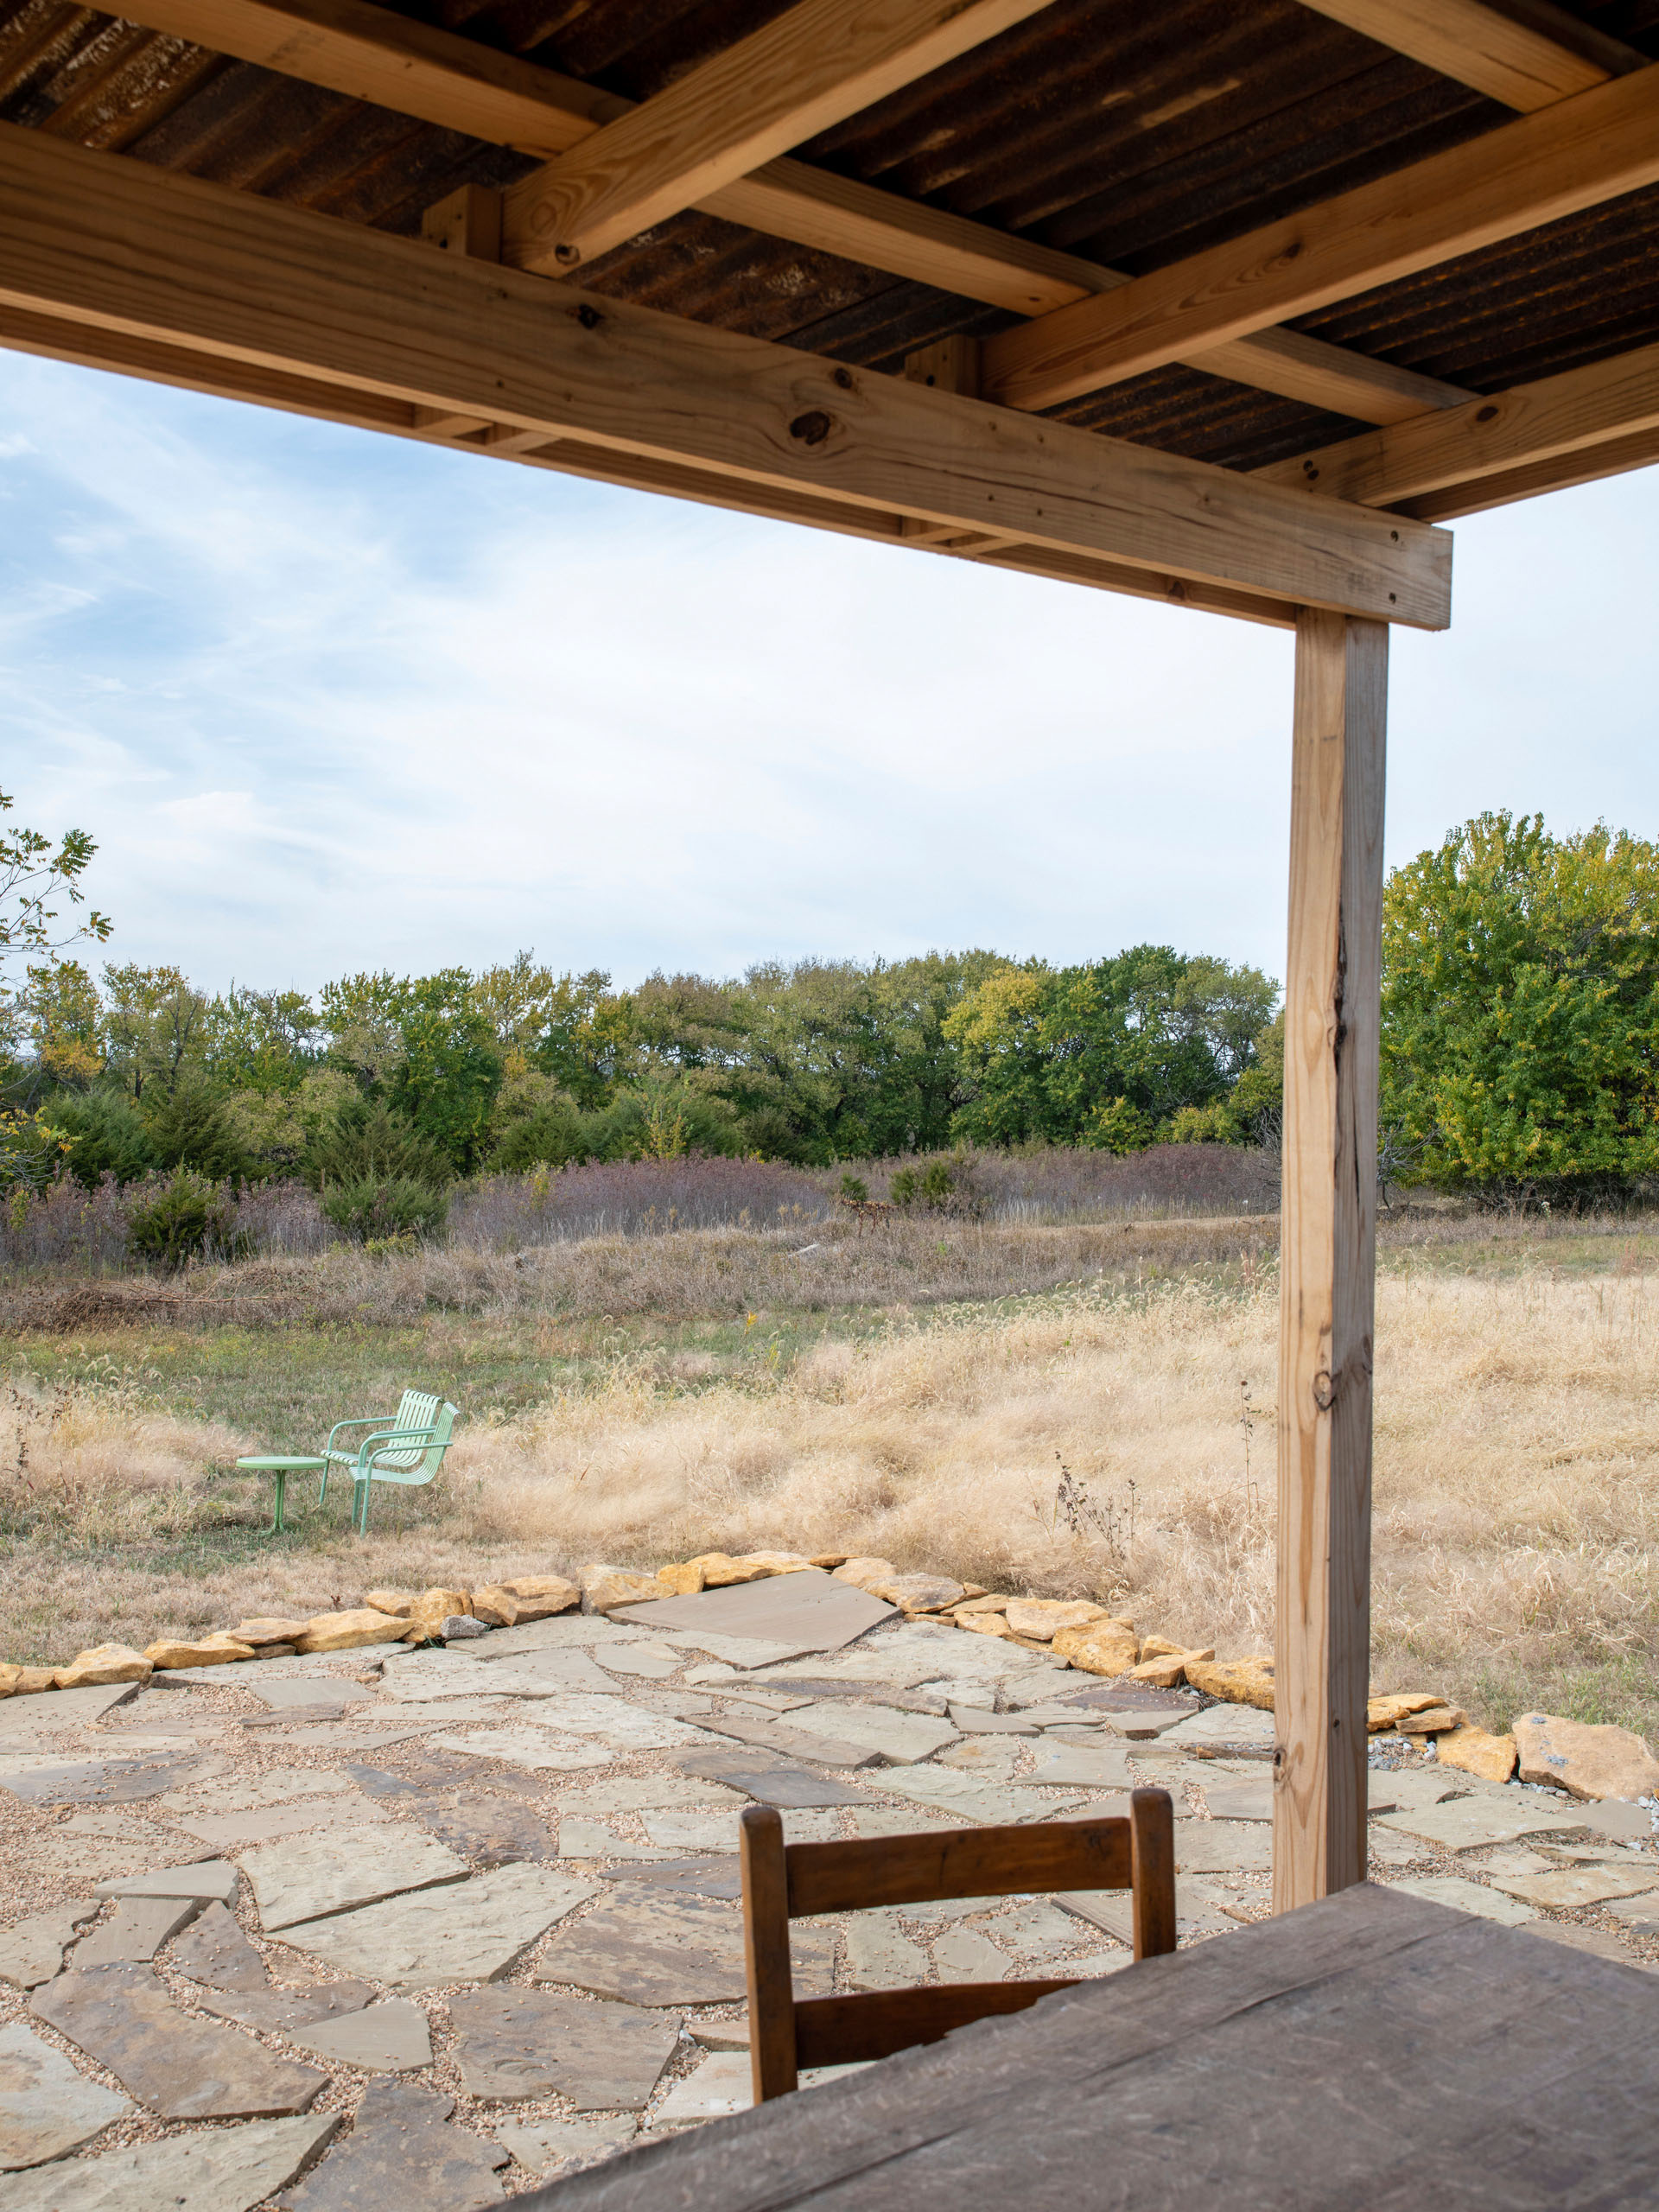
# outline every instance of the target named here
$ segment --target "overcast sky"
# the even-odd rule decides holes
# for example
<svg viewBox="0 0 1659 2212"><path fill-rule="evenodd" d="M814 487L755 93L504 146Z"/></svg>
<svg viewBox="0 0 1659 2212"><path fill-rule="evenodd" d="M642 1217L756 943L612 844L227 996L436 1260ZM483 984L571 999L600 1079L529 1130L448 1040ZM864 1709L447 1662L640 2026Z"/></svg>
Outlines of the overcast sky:
<svg viewBox="0 0 1659 2212"><path fill-rule="evenodd" d="M116 920L110 957L179 964L202 985L315 986L342 971L487 965L529 946L557 969L604 968L630 982L658 966L728 975L764 957L868 956L971 945L1077 961L1146 938L1282 969L1292 644L1284 633L694 507L1 353L0 783L19 801L11 822L96 836L92 896ZM1650 472L1459 524L1452 633L1395 633L1388 851L1394 864L1480 809L1541 810L1554 829L1607 821L1651 836L1659 791L1651 734L1659 656L1659 477Z"/></svg>

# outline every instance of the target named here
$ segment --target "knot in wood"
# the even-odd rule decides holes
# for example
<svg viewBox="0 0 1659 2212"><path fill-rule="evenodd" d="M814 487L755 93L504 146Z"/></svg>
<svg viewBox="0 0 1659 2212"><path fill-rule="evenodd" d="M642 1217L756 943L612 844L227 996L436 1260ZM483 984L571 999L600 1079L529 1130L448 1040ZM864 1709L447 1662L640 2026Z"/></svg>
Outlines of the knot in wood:
<svg viewBox="0 0 1659 2212"><path fill-rule="evenodd" d="M823 410L814 410L804 413L794 419L788 427L791 437L810 447L818 445L828 438L833 427L831 417Z"/></svg>
<svg viewBox="0 0 1659 2212"><path fill-rule="evenodd" d="M839 366L834 371L833 380L839 390L852 391L855 387L855 380L850 371L844 366Z"/></svg>
<svg viewBox="0 0 1659 2212"><path fill-rule="evenodd" d="M1322 1370L1315 1375L1313 1383L1313 1394L1316 1406L1320 1411L1329 1410L1334 1401L1335 1390L1334 1380L1329 1371Z"/></svg>
<svg viewBox="0 0 1659 2212"><path fill-rule="evenodd" d="M593 330L599 326L602 319L601 312L590 304L584 303L576 309L576 318L583 329Z"/></svg>
<svg viewBox="0 0 1659 2212"><path fill-rule="evenodd" d="M582 258L581 249L573 244L561 243L554 247L554 257L562 266L574 267Z"/></svg>

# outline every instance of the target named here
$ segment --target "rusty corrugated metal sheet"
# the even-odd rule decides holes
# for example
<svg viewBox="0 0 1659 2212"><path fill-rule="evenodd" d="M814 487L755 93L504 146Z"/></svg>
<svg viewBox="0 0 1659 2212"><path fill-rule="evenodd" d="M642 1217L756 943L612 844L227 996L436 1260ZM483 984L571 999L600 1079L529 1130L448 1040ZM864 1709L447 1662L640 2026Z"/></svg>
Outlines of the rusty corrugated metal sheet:
<svg viewBox="0 0 1659 2212"><path fill-rule="evenodd" d="M800 154L833 170L1134 272L1147 270L1502 124L1505 110L1287 0L1058 0L1030 21L820 137ZM465 180L504 184L529 166L518 156L148 32L66 0L0 0L0 118L352 220L410 234L426 207ZM1337 342L1484 391L1659 338L1659 194L1643 194L1339 305L1300 326ZM691 213L594 263L583 279L594 290L870 366L896 371L907 351L955 331L991 331L1007 319L976 303ZM787 6L788 0L441 0L431 6L402 10L626 94L644 98ZM1294 403L1174 366L1057 410L1077 424L1235 467L1253 467L1339 435L1351 425ZM1613 0L1576 10L1585 19L1659 54L1659 0Z"/></svg>

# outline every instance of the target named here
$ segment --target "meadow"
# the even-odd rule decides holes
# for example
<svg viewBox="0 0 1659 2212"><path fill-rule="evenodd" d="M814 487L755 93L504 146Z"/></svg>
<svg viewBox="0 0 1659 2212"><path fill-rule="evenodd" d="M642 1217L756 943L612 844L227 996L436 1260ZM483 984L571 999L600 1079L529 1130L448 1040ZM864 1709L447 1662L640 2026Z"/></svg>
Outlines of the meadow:
<svg viewBox="0 0 1659 2212"><path fill-rule="evenodd" d="M601 1559L647 1566L710 1548L866 1550L1001 1588L1098 1597L1160 1632L1239 1655L1272 1638L1276 1226L1270 1215L1155 1213L1144 1205L1111 1219L818 1216L768 1224L567 1235L536 1246L277 1255L174 1278L11 1279L0 1439L0 1605L9 1658L59 1662L89 1643L226 1623L245 1610L311 1609L379 1584L462 1583ZM1659 1235L1641 1217L1581 1221L1484 1216L1432 1205L1384 1220L1378 1278L1374 1677L1378 1688L1436 1688L1491 1726L1534 1704L1659 1733L1659 1592L1654 1588ZM226 1471L239 1451L314 1449L334 1419L391 1407L405 1382L445 1391L466 1414L442 1477L428 1491L378 1494L367 1542L346 1533L347 1495L302 1496L286 1536L268 1535L269 1493Z"/></svg>

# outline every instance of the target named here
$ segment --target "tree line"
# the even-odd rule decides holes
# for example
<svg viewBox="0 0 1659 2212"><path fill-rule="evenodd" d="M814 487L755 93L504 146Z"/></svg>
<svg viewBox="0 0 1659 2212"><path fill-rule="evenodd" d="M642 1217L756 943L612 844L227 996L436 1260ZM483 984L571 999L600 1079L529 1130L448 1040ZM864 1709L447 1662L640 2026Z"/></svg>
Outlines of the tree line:
<svg viewBox="0 0 1659 2212"><path fill-rule="evenodd" d="M1275 981L1255 967L1149 944L1071 966L969 950L901 960L763 962L733 980L658 973L626 989L601 970L558 972L526 953L485 972L358 973L308 994L238 987L210 996L175 967L109 963L97 977L54 929L53 892L76 904L92 840L75 831L57 849L27 830L0 844L0 956L16 963L1 1011L0 1174L15 1185L67 1173L90 1185L185 1169L219 1185L301 1176L347 1225L420 1226L455 1179L588 1161L726 1154L817 1166L969 1146L1090 1146L1121 1154L1164 1141L1259 1143L1274 1139L1282 1090L1282 1023ZM1485 1194L1590 1197L1644 1187L1659 1162L1659 847L1605 826L1558 838L1536 817L1490 813L1466 823L1389 876L1384 905L1382 1116L1385 1173ZM92 913L78 934L101 940L111 925Z"/></svg>

